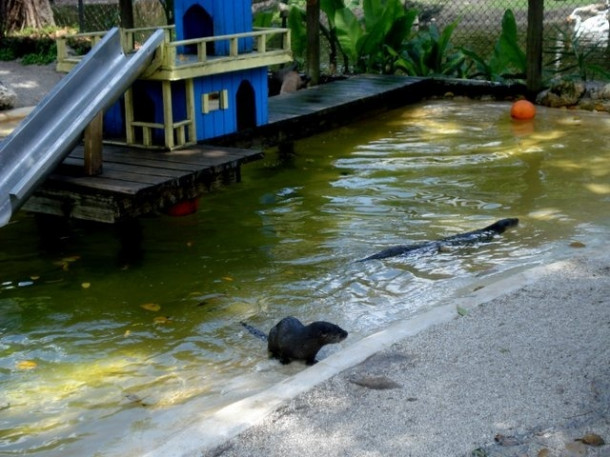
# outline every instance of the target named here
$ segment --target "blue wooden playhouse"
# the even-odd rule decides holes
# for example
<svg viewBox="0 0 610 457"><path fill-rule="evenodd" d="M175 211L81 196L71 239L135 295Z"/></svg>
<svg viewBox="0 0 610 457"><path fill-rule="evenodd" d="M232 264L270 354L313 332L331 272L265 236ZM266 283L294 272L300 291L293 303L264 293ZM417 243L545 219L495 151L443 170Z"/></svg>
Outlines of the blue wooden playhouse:
<svg viewBox="0 0 610 457"><path fill-rule="evenodd" d="M132 146L171 149L268 123L268 105L267 70L269 66L292 61L288 29L252 29L251 0L174 0L175 26L166 27L166 38L151 65L116 104L104 114L104 138ZM153 29L123 29L125 51L130 53ZM58 69L69 71L79 59L68 56L63 42L58 41Z"/></svg>

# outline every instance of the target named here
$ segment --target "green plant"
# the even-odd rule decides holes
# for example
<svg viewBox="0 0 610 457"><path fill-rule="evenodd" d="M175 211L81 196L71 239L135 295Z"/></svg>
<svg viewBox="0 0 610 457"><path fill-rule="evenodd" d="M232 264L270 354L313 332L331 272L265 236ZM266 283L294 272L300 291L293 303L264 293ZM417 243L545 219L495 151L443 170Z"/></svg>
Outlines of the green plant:
<svg viewBox="0 0 610 457"><path fill-rule="evenodd" d="M549 49L556 57L547 65L555 69L551 71L555 76L559 75L564 79L579 79L585 81L595 78L601 78L606 80L610 80L610 72L598 64L594 63L596 59L593 57L603 55L606 46L599 43L592 43L588 40L584 42L572 32L568 33L558 28L559 44Z"/></svg>
<svg viewBox="0 0 610 457"><path fill-rule="evenodd" d="M56 46L54 37L47 35L32 35L14 34L16 35L6 36L1 40L0 53L0 60L12 60L21 58L23 64L46 64L52 62L56 59Z"/></svg>
<svg viewBox="0 0 610 457"><path fill-rule="evenodd" d="M388 49L398 49L410 35L417 13L413 10L405 10L400 0L363 0L363 16L361 20L348 8L344 7L336 10L334 18L337 40L347 61L351 62L355 72L369 71L382 72L386 71L386 65L388 58Z"/></svg>
<svg viewBox="0 0 610 457"><path fill-rule="evenodd" d="M468 76L474 78L481 77L488 80L502 82L512 79L524 79L527 65L525 52L521 48L519 44L516 21L513 13L511 9L507 9L504 13L502 20L502 31L494 47L493 52L488 61L473 51L463 48L462 52L475 63L475 71Z"/></svg>
<svg viewBox="0 0 610 457"><path fill-rule="evenodd" d="M419 33L410 41L404 44L399 51L388 47L388 52L393 58L392 66L395 71L402 71L409 75L420 76L441 76L464 77L466 56L459 50L455 50L451 43L451 38L459 21L455 21L447 26L440 32L434 23L426 30Z"/></svg>
<svg viewBox="0 0 610 457"><path fill-rule="evenodd" d="M17 58L15 53L13 49L11 48L6 48L2 47L1 49L0 47L0 61L9 61L14 60Z"/></svg>

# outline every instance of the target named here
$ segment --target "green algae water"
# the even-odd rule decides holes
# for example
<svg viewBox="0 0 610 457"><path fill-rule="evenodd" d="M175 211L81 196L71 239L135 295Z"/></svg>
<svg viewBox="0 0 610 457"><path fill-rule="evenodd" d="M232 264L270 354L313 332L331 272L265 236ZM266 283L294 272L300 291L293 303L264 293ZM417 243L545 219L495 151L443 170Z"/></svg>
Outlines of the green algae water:
<svg viewBox="0 0 610 457"><path fill-rule="evenodd" d="M66 456L121 455L121 443L135 440L156 429L160 438L195 418L210 414L224 405L264 389L305 368L297 362L285 367L267 358L265 345L241 328L242 320L266 331L284 316L293 315L304 321L329 320L351 332L341 345L324 347L319 359L400 319L406 319L461 290L470 290L505 274L577 253L578 245L606 247L610 232L610 115L540 108L534 121L511 122L508 103L456 101L427 101L295 143L295 155L282 159L270 150L265 159L243 167L242 182L203 196L198 214L181 218L158 217L142 220L142 257L128 264L119 259L120 244L112 227L76 223L54 249L42 247L40 234L33 217L24 213L0 232L0 455ZM387 247L430 240L483 227L505 217L520 217L520 225L489 243L477 244L432 255L393 258L360 263L355 261Z"/></svg>

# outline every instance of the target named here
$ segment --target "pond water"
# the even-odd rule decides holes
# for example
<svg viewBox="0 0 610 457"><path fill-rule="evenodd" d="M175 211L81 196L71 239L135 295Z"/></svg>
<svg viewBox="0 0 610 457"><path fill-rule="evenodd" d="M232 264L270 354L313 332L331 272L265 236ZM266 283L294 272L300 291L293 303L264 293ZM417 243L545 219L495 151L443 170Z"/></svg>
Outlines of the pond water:
<svg viewBox="0 0 610 457"><path fill-rule="evenodd" d="M118 261L119 244L111 227L77 223L54 251L42 247L34 218L25 214L0 231L0 455L94 455L126 434L156 427L155 416L184 417L194 403L201 415L260 390L305 368L297 362L285 367L267 358L265 345L240 327L243 320L266 331L286 314L308 321L324 319L335 322L351 333L341 345L324 348L320 358L398 320L408 318L454 294L518 270L576 253L578 243L604 245L610 233L610 117L593 113L539 108L535 121L511 122L508 102L426 101L296 143L294 156L282 160L271 150L264 159L243 168L243 182L202 197L199 213L183 218L160 217L142 220L142 259L128 264ZM413 258L397 258L359 263L353 261L392 245L429 240L479 228L506 217L519 217L522 223L491 242ZM171 430L167 422L159 432Z"/></svg>

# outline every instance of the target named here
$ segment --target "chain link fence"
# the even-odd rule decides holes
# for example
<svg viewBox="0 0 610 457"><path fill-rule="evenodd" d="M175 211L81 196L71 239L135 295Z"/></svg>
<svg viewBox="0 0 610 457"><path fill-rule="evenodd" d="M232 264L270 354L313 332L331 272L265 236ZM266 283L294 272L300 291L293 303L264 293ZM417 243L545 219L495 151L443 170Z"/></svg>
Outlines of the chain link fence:
<svg viewBox="0 0 610 457"><path fill-rule="evenodd" d="M81 32L87 32L104 31L120 24L120 12L118 0L52 0L51 4L54 14L56 25L60 27L75 27ZM134 10L134 27L140 27L166 25L165 13L159 0L134 0L133 4Z"/></svg>
<svg viewBox="0 0 610 457"><path fill-rule="evenodd" d="M548 72L565 72L583 65L598 65L606 70L610 70L610 51L608 47L610 32L608 24L610 12L608 0L544 0L543 48L543 68ZM420 19L424 24L434 22L440 29L457 20L459 24L454 33L452 42L456 46L463 46L483 55L491 53L501 32L502 17L506 9L511 9L515 17L521 45L525 50L528 15L528 2L524 0L475 0L459 1L439 0L407 1L408 5L420 11Z"/></svg>
<svg viewBox="0 0 610 457"><path fill-rule="evenodd" d="M543 31L544 43L544 69L549 71L564 69L584 64L596 64L610 71L610 52L608 48L608 1L599 3L589 0L544 0L545 11ZM525 50L528 0L406 0L406 7L417 9L421 28L433 23L440 29L458 20L458 25L452 36L452 45L465 47L481 55L487 55L491 53L500 34L503 15L506 9L512 9L517 23L518 32ZM78 27L80 31L95 31L106 30L120 23L118 1L100 0L54 0L52 4L57 25ZM134 0L134 18L136 27L166 25L166 20L160 0ZM269 9L278 8L280 1L264 0L253 0L255 7L262 5ZM299 0L292 0L287 3L299 3ZM345 0L346 4L355 3Z"/></svg>

